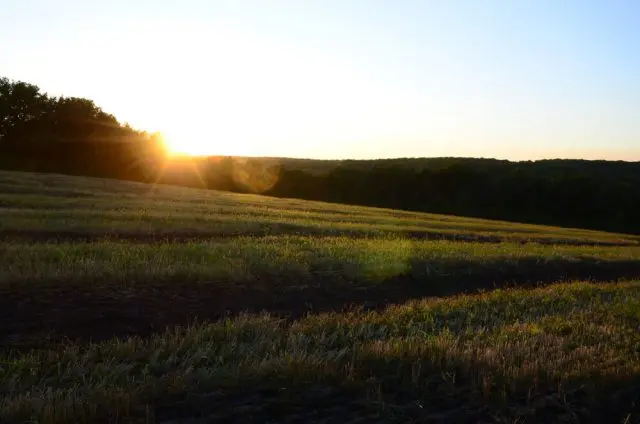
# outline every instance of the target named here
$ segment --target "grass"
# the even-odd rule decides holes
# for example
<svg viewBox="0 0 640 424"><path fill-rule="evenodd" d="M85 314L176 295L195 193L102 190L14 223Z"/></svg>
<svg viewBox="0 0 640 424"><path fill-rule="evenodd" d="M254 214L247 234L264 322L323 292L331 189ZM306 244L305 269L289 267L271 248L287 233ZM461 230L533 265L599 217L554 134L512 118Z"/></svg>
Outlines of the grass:
<svg viewBox="0 0 640 424"><path fill-rule="evenodd" d="M218 192L167 186L152 186L136 183L93 179L78 177L50 176L46 179L30 174L0 172L0 237L22 235L26 237L42 234L48 238L76 236L130 237L188 235L192 238L218 236L300 234L298 235L403 236L435 238L489 239L493 241L538 241L552 243L596 243L628 245L639 245L640 237L587 230L571 229L381 209L329 204L325 203Z"/></svg>
<svg viewBox="0 0 640 424"><path fill-rule="evenodd" d="M589 419L588 403L616 409L616 416L590 417L620 423L638 410L632 403L640 387L640 284L636 282L616 285L562 284L531 291L513 290L436 300L417 301L376 312L330 313L288 322L266 316L244 316L216 323L169 331L147 339L133 338L2 359L0 387L6 395L0 407L0 414L7 422L35 417L41 423L90 422L106 414L121 417L122 422L144 422L200 415L213 422L244 419L248 422L264 422L270 417L290 414L301 420L341 416L349 420L415 420L459 422L474 416L499 422L525 422L552 417L573 421ZM299 404L310 409L291 408Z"/></svg>
<svg viewBox="0 0 640 424"><path fill-rule="evenodd" d="M419 241L397 238L357 239L346 237L271 236L254 238L245 236L198 242L178 243L163 242L155 244L106 241L83 243L40 243L8 242L0 243L0 287L15 284L80 284L84 287L99 283L128 285L160 280L180 279L184 281L245 283L250 282L260 283L257 277L264 276L278 277L284 282L296 284L318 278L329 278L337 275L349 282L359 281L374 284L396 277L409 275L427 284L430 278L471 276L480 277L488 270L525 270L550 268L559 263L569 267L576 265L593 266L620 265L626 267L629 272L640 269L635 263L640 260L640 247L628 247L527 245L506 242L492 243L437 241Z"/></svg>
<svg viewBox="0 0 640 424"><path fill-rule="evenodd" d="M0 172L0 422L65 423L69 422L170 423L241 422L464 422L511 423L595 422L640 423L640 240L637 236L340 205L66 176Z"/></svg>

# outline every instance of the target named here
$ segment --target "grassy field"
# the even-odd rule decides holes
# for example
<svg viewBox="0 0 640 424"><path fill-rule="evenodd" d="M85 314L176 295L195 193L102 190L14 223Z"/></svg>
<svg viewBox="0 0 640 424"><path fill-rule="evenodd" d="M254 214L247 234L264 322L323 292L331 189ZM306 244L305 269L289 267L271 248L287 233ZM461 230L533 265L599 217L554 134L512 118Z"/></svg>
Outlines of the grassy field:
<svg viewBox="0 0 640 424"><path fill-rule="evenodd" d="M368 237L397 236L415 239L448 239L468 241L498 242L503 241L580 244L619 245L640 245L640 237L587 230L571 229L391 210L228 193L167 186L155 186L117 181L53 175L43 176L25 173L0 172L0 235L40 240L53 239L123 238L128 239L196 239L220 236L292 235Z"/></svg>
<svg viewBox="0 0 640 424"><path fill-rule="evenodd" d="M0 422L66 423L71 422L168 423L243 422L402 422L467 423L640 422L640 238L636 236L341 205L66 176L0 172Z"/></svg>

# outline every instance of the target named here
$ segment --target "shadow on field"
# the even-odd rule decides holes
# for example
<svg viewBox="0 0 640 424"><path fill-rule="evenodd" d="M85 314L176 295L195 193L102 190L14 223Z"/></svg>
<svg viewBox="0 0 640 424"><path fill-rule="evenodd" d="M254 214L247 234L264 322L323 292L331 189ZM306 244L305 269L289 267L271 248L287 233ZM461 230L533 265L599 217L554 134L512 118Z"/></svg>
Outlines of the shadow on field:
<svg viewBox="0 0 640 424"><path fill-rule="evenodd" d="M261 375L252 369L242 371L231 381L216 381L215 387L200 386L187 388L167 398L155 398L153 416L157 423L188 422L192 424L221 423L307 422L312 423L340 422L353 424L371 422L400 423L413 422L436 423L605 423L640 423L640 404L636 401L640 388L640 375L577 377L546 377L538 372L538 379L532 376L515 378L505 375L504 370L483 361L449 357L447 363L433 362L427 354L418 356L405 352L399 355L375 354L358 357L351 368L341 361L317 364L300 364L290 376L286 369L275 375ZM147 410L140 408L130 412L133 418L144 419Z"/></svg>
<svg viewBox="0 0 640 424"><path fill-rule="evenodd" d="M0 347L28 348L39 347L65 339L102 340L115 336L142 335L163 331L167 326L187 325L195 321L215 320L236 313L265 311L294 319L306 314L359 308L376 309L413 299L432 296L442 296L508 287L526 287L566 280L584 280L607 281L640 278L640 261L599 261L590 259L572 260L557 259L544 261L520 259L515 262L479 262L439 259L436 264L413 260L407 273L376 282L365 279L345 279L339 270L332 274L288 275L260 277L242 283L219 281L198 282L181 280L140 282L127 287L105 282L33 284L16 284L0 289Z"/></svg>

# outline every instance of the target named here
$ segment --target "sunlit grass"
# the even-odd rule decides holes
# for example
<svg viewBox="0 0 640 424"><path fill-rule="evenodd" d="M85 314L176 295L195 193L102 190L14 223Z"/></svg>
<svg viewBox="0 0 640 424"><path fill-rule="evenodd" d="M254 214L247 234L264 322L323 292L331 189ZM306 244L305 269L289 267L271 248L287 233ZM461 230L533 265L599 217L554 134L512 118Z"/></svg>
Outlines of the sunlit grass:
<svg viewBox="0 0 640 424"><path fill-rule="evenodd" d="M289 234L371 236L376 235L418 236L435 238L456 236L469 237L488 237L507 240L539 240L549 242L578 242L639 243L638 237L586 230L570 229L448 216L275 198L164 186L151 186L137 183L62 176L41 176L24 173L24 179L17 179L16 174L0 172L0 231L47 232L72 232L91 235L100 234L121 235L183 233L189 232L192 236L272 234Z"/></svg>
<svg viewBox="0 0 640 424"><path fill-rule="evenodd" d="M521 266L525 271L535 267L542 269L559 261L568 265L584 263L593 265L619 262L630 263L640 259L640 247L628 247L523 245L518 243L484 243L437 241L420 241L397 238L359 239L344 237L269 236L265 237L239 237L202 242L149 244L116 242L68 243L37 243L0 242L0 284L50 282L93 284L128 284L161 280L228 282L244 282L264 280L267 284L275 284L279 281L300 284L316 278L340 277L347 280L373 283L399 276L409 276L427 284L430 277L483 274L487 270L514 270Z"/></svg>

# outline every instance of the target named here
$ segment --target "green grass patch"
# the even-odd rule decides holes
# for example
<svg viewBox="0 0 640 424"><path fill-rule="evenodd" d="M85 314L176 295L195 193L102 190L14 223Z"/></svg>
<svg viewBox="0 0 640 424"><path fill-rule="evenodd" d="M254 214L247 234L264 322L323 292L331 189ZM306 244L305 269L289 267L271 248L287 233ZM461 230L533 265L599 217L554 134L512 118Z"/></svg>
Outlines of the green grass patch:
<svg viewBox="0 0 640 424"><path fill-rule="evenodd" d="M108 241L85 243L33 243L0 242L0 285L49 283L114 284L131 284L161 280L235 282L263 281L268 284L276 284L280 281L300 283L317 278L341 277L345 280L376 283L400 276L407 276L427 282L429 278L481 275L487 271L514 270L520 267L525 271L535 268L556 271L558 263L574 267L581 264L594 266L618 263L629 267L629 272L640 257L640 247L567 246L531 245L515 243L485 243L438 241L419 241L395 238L361 239L342 237L270 236L266 237L239 237L202 242L141 244Z"/></svg>

